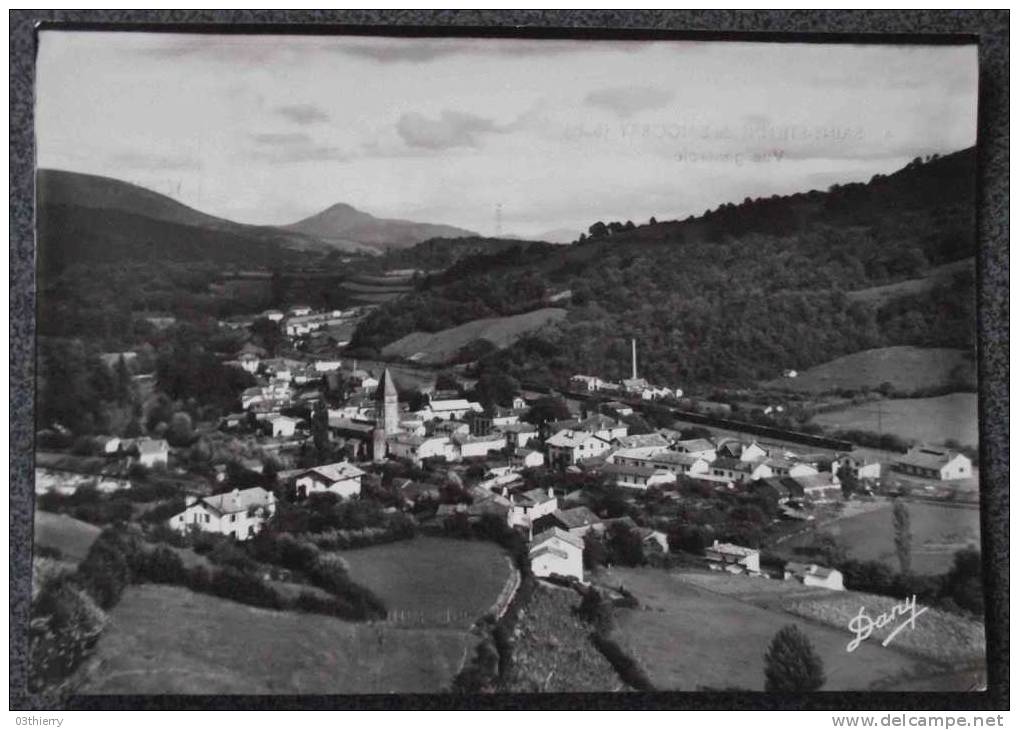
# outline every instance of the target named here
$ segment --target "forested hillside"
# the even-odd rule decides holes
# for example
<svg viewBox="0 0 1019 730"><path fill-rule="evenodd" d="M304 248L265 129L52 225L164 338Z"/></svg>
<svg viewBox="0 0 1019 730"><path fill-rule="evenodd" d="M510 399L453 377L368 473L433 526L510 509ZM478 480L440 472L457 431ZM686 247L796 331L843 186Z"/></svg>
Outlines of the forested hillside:
<svg viewBox="0 0 1019 730"><path fill-rule="evenodd" d="M630 337L639 340L643 375L661 384L738 383L773 377L784 368L804 368L862 349L901 344L970 348L974 342L974 275L962 270L928 291L876 303L851 299L846 292L922 276L933 267L975 255L975 154L971 148L939 159L917 160L895 174L823 191L726 204L697 218L631 227L597 221L583 242L569 247L523 244L463 258L443 274L427 278L413 295L386 305L362 323L352 343L358 350L374 350L414 330L435 331L477 318L519 313L535 307L551 291L573 290L568 319L489 356L480 366L524 377L560 378L579 369L617 378L628 371Z"/></svg>

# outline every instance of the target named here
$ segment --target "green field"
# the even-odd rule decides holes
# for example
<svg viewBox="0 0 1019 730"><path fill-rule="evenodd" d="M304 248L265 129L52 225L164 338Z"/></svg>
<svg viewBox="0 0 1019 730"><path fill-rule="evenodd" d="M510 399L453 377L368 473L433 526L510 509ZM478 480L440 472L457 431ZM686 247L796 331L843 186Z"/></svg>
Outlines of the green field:
<svg viewBox="0 0 1019 730"><path fill-rule="evenodd" d="M921 574L938 574L946 572L952 565L954 553L969 545L980 546L979 508L954 506L923 502L908 502L912 537L912 571ZM897 570L898 564L894 547L892 524L892 509L890 501L884 508L837 520L824 526L823 531L833 534L847 549L850 557L859 560L878 560ZM778 552L794 558L793 547L810 545L813 537L807 533L790 539L779 546Z"/></svg>
<svg viewBox="0 0 1019 730"><path fill-rule="evenodd" d="M45 547L58 549L64 559L77 564L86 557L91 546L101 531L100 527L61 514L57 514L36 510L34 518L34 544L38 547Z"/></svg>
<svg viewBox="0 0 1019 730"><path fill-rule="evenodd" d="M557 308L545 308L517 315L474 320L458 326L433 333L413 332L387 345L382 351L383 357L401 357L424 363L439 364L449 362L467 345L478 340L487 340L500 349L507 347L524 335L549 323L561 320L566 316L566 310Z"/></svg>
<svg viewBox="0 0 1019 730"><path fill-rule="evenodd" d="M420 537L415 539L343 552L342 556L354 581L370 589L383 600L390 612L392 619L402 625L432 625L469 627L493 606L510 577L510 564L504 551L494 543L430 537Z"/></svg>
<svg viewBox="0 0 1019 730"><path fill-rule="evenodd" d="M966 271L975 272L975 262L973 258L968 258L932 268L926 276L885 285L847 292L847 297L852 300L865 302L878 306L898 298L925 293L938 285L949 282L955 274Z"/></svg>
<svg viewBox="0 0 1019 730"><path fill-rule="evenodd" d="M383 624L355 624L316 614L262 610L169 585L130 586L110 615L111 620L83 674L80 694L322 694L433 693L446 690L477 639L467 632L453 629L405 629Z"/></svg>
<svg viewBox="0 0 1019 730"><path fill-rule="evenodd" d="M684 580L682 573L668 573L654 569L615 569L604 579L609 586L622 584L636 595L642 605L637 609L617 610L621 638L631 653L647 670L656 689L692 691L702 688L762 691L764 686L764 654L775 633L785 625L796 624L805 632L822 659L827 678L824 690L865 690L900 677L938 670L937 665L894 649L866 643L851 653L845 649L853 634L793 616L779 608L766 608L717 592ZM771 588L781 584L749 577L745 579ZM802 590L801 585L789 583L790 591Z"/></svg>
<svg viewBox="0 0 1019 730"><path fill-rule="evenodd" d="M978 402L976 393L954 393L930 398L890 399L871 402L839 410L818 414L812 420L823 427L840 430L856 429L894 434L908 440L940 444L951 438L963 445L976 446L979 441L978 418Z"/></svg>
<svg viewBox="0 0 1019 730"><path fill-rule="evenodd" d="M906 346L891 347L866 350L832 360L799 373L797 378L777 378L764 384L765 387L808 393L817 393L841 389L876 389L887 381L898 391L909 393L918 389L940 387L952 382L955 373L967 372L975 379L975 364L968 351L948 348L922 348Z"/></svg>

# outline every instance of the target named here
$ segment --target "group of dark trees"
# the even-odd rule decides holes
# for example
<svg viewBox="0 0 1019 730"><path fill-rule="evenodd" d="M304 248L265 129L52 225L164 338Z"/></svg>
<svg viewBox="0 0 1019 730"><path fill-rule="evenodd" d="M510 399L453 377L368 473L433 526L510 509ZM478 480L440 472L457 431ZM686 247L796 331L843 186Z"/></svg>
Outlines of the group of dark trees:
<svg viewBox="0 0 1019 730"><path fill-rule="evenodd" d="M531 244L465 257L441 276L427 278L411 296L386 305L362 322L353 339L360 348L375 349L414 330L434 331L482 317L513 314L535 307L547 291L572 290L572 307L567 320L521 339L507 350L481 356L479 369L496 369L522 380L557 377L576 371L578 364L605 377L621 377L628 373L630 338L638 338L642 375L657 383L745 383L772 377L786 367L803 368L863 349L893 345L972 347L974 340L974 273L964 270L921 292L885 299L850 296L846 293L925 275L933 267L973 256L975 248L971 150L863 184L845 185L832 190L726 205L702 218L630 228L618 224L610 240L593 235L585 246L555 247Z"/></svg>

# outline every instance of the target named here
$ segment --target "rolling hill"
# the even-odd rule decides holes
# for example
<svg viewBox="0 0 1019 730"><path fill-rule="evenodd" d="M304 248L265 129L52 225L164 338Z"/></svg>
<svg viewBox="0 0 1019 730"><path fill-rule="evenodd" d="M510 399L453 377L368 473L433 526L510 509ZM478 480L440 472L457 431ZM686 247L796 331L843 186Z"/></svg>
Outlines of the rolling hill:
<svg viewBox="0 0 1019 730"><path fill-rule="evenodd" d="M146 188L111 178L57 170L43 169L37 173L37 223L39 270L45 273L54 273L73 263L93 264L167 261L233 263L248 265L273 265L298 251L326 253L330 246L312 237L271 227L245 225L206 214Z"/></svg>
<svg viewBox="0 0 1019 730"><path fill-rule="evenodd" d="M351 347L376 351L414 331L437 332L474 320L525 313L550 292L571 290L571 306L565 319L523 338L505 351L485 358L480 365L532 380L559 380L580 368L610 378L624 377L629 367L629 338L637 338L643 375L666 386L754 384L788 368L800 370L861 350L893 346L971 348L976 324L973 268L957 263L975 256L975 152L972 148L941 157L916 160L894 174L816 191L724 204L702 216L628 228L616 223L595 224L585 241L569 246L521 242L492 252L468 254L406 298L387 304L360 323ZM954 274L928 288L907 287L893 299L846 296L850 293L922 278L949 263Z"/></svg>
<svg viewBox="0 0 1019 730"><path fill-rule="evenodd" d="M394 219L378 218L344 203L339 203L313 216L283 227L286 230L313 237L339 247L367 246L382 250L393 248L406 248L433 238L454 238L478 235L472 232L451 226Z"/></svg>

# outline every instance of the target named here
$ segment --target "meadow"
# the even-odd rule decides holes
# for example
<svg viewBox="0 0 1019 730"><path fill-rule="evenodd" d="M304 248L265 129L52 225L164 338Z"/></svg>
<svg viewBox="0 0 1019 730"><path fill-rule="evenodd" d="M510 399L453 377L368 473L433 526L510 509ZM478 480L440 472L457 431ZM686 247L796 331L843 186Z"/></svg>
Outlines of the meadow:
<svg viewBox="0 0 1019 730"><path fill-rule="evenodd" d="M386 624L354 624L323 615L259 609L173 586L149 584L130 586L110 615L111 621L80 677L80 694L319 694L430 693L446 690L477 640L470 632L453 629L405 629Z"/></svg>
<svg viewBox="0 0 1019 730"><path fill-rule="evenodd" d="M975 365L966 350L946 348L923 348L908 346L895 346L861 351L835 359L800 372L796 378L777 378L764 384L765 387L805 393L817 393L845 389L877 389L884 383L890 383L896 391L910 393L920 389L943 387L951 383L959 372L972 373L975 379Z"/></svg>
<svg viewBox="0 0 1019 730"><path fill-rule="evenodd" d="M499 348L508 347L523 336L551 322L561 321L566 315L566 309L545 308L522 314L474 320L458 326L431 333L418 331L409 334L385 346L381 353L386 357L404 357L418 362L437 364L452 362L464 347L479 340L484 340Z"/></svg>
<svg viewBox="0 0 1019 730"><path fill-rule="evenodd" d="M404 626L429 625L469 627L493 606L511 574L510 564L506 553L494 543L479 541L468 541L425 536L411 540L346 551L341 554L353 581L369 589L381 598L389 610L391 619Z"/></svg>
<svg viewBox="0 0 1019 730"><path fill-rule="evenodd" d="M621 643L646 669L656 689L691 691L704 688L761 691L764 686L764 655L773 637L784 625L795 624L806 633L823 662L827 678L824 690L865 690L894 678L931 670L931 663L879 645L864 645L850 654L845 648L852 634L795 617L780 609L766 608L683 581L682 575L653 569L613 569L601 579L608 585L623 585L637 596L641 608L616 610ZM744 578L765 585L773 582L762 579ZM792 590L803 587L790 583Z"/></svg>
<svg viewBox="0 0 1019 730"><path fill-rule="evenodd" d="M963 445L976 446L979 440L978 421L978 402L976 393L954 393L930 398L892 399L877 401L816 415L811 421L826 428L842 430L858 429L879 432L878 412L880 408L880 430L884 433L891 433L908 440L940 444L952 439Z"/></svg>
<svg viewBox="0 0 1019 730"><path fill-rule="evenodd" d="M101 532L100 528L65 515L35 510L33 530L35 546L60 550L62 559L70 562L78 563L85 558L92 544Z"/></svg>
<svg viewBox="0 0 1019 730"><path fill-rule="evenodd" d="M942 574L952 566L954 553L968 545L980 546L979 508L923 502L908 502L912 537L912 571L921 574ZM878 560L898 570L892 527L892 509L890 501L884 508L840 519L825 525L822 530L831 534L847 549L850 558L858 560ZM774 551L795 559L794 547L810 545L814 536L809 532L794 537L783 543Z"/></svg>
<svg viewBox="0 0 1019 730"><path fill-rule="evenodd" d="M916 619L914 626L898 631L888 644L935 661L957 666L966 663L980 663L984 661L986 644L984 626L977 620L927 607ZM902 605L903 601L883 596L854 593L834 594L811 600L791 601L785 608L796 615L841 629L846 628L862 608L873 621L883 613L890 613L894 607ZM874 630L866 642L881 643L908 617L908 613L889 624ZM925 609L919 603L917 609Z"/></svg>

